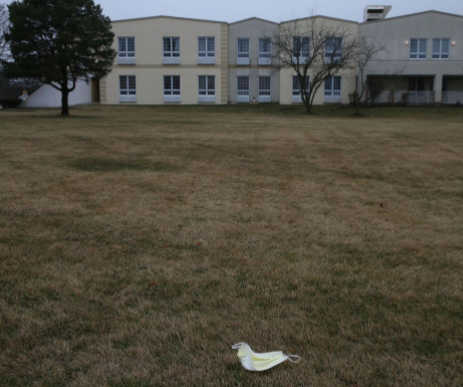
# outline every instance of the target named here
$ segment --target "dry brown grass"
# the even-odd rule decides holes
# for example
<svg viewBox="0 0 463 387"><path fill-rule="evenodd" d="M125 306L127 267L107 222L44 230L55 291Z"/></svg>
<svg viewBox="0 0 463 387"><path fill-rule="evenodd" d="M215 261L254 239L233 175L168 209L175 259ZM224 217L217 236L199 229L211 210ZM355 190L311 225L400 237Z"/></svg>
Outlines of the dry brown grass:
<svg viewBox="0 0 463 387"><path fill-rule="evenodd" d="M300 111L276 107L175 108L89 107L75 111L72 119L57 118L54 111L2 111L0 117L0 386L421 386L463 386L463 133L461 109L431 111L398 110L389 118L305 117ZM256 374L243 370L230 346L246 340L256 351L284 350L304 357L299 365L284 364L268 372ZM389 112L370 110L370 116Z"/></svg>

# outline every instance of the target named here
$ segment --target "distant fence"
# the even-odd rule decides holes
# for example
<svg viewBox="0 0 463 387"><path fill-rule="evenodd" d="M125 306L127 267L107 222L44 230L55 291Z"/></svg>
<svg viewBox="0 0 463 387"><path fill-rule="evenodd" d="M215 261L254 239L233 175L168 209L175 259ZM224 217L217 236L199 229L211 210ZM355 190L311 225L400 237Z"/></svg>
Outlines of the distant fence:
<svg viewBox="0 0 463 387"><path fill-rule="evenodd" d="M443 97L442 102L445 104L463 104L463 91L446 91L448 92L443 92Z"/></svg>

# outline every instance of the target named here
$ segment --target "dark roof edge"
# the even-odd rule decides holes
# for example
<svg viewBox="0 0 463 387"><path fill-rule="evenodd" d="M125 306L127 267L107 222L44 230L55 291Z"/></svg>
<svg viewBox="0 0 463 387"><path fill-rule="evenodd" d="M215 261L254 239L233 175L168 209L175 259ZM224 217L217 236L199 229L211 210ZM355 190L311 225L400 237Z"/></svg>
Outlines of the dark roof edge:
<svg viewBox="0 0 463 387"><path fill-rule="evenodd" d="M231 25L240 23L252 20L257 20L273 24L278 25L280 24L269 20L268 20L257 17L251 17L249 18L243 19L235 22L229 23Z"/></svg>
<svg viewBox="0 0 463 387"><path fill-rule="evenodd" d="M337 21L346 22L354 24L358 24L360 23L355 21L344 19L338 18L322 15L313 15L315 16L303 17L305 18L300 18L284 21L283 21L279 24L291 23L289 22L294 22L316 18L322 18L329 19Z"/></svg>
<svg viewBox="0 0 463 387"><path fill-rule="evenodd" d="M392 20L404 18L416 16L432 13L441 14L441 15L457 17L463 18L463 15L456 14L439 11L433 10L430 10L426 11L398 16L384 19L365 22L359 23L362 25L367 24L371 24L381 22L391 21Z"/></svg>
<svg viewBox="0 0 463 387"><path fill-rule="evenodd" d="M203 19L199 19L180 17L171 16L163 15L159 15L157 16L145 17L137 18L125 19L110 21L113 23L127 22L153 19L164 18L175 19L192 21L203 22L215 23L224 24L229 24L228 22L222 21L209 20Z"/></svg>

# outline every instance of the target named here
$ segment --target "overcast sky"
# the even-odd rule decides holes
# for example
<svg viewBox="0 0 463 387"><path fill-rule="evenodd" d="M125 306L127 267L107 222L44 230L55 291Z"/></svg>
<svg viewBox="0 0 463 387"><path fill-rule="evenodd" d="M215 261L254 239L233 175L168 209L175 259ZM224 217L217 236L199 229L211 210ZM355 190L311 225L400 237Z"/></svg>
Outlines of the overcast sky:
<svg viewBox="0 0 463 387"><path fill-rule="evenodd" d="M169 0L165 1L155 0L95 0L104 8L104 13L114 20L160 15L176 16L232 22L254 16L278 22L285 20L306 16L310 14L311 9L316 8L316 13L323 15L347 19L355 21L363 21L363 10L366 5L379 3L356 0L321 0L317 1L297 0L230 0L226 1L220 0ZM391 0L381 4L394 6L388 17L398 16L409 13L421 12L432 9L451 13L463 14L463 0L414 0Z"/></svg>

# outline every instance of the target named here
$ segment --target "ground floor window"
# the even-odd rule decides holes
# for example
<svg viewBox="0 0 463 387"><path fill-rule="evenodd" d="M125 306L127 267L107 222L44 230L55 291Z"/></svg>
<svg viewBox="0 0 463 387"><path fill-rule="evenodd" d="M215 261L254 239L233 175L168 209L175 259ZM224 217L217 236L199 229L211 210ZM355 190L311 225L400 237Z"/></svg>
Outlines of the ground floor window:
<svg viewBox="0 0 463 387"><path fill-rule="evenodd" d="M341 96L341 77L339 76L335 76L333 77L327 78L325 81L325 96Z"/></svg>
<svg viewBox="0 0 463 387"><path fill-rule="evenodd" d="M270 96L271 94L271 80L269 76L264 76L266 77L259 77L259 96Z"/></svg>
<svg viewBox="0 0 463 387"><path fill-rule="evenodd" d="M301 96L301 84L298 76L293 76L293 80L292 95L295 96ZM306 92L308 92L310 85L310 79L308 75L305 80L306 81L306 85L305 86Z"/></svg>
<svg viewBox="0 0 463 387"><path fill-rule="evenodd" d="M164 95L180 95L180 76L164 76Z"/></svg>
<svg viewBox="0 0 463 387"><path fill-rule="evenodd" d="M249 77L247 76L245 77L238 77L238 95L241 96L249 96Z"/></svg>
<svg viewBox="0 0 463 387"><path fill-rule="evenodd" d="M120 95L127 96L129 95L134 96L136 95L136 77L134 76L120 76Z"/></svg>
<svg viewBox="0 0 463 387"><path fill-rule="evenodd" d="M208 95L212 96L215 95L215 76L199 76L199 95Z"/></svg>

